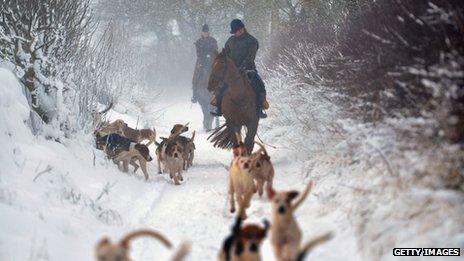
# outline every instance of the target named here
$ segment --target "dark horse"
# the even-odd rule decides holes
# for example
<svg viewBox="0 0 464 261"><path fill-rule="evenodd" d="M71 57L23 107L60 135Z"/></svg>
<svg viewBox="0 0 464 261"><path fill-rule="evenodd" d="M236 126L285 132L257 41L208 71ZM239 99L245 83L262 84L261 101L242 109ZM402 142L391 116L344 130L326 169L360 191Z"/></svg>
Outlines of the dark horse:
<svg viewBox="0 0 464 261"><path fill-rule="evenodd" d="M210 103L212 95L207 89L208 82L211 69L211 62L206 65L200 66L195 69L193 82L195 95L195 99L197 100L201 107L203 115L203 128L207 131L211 130L213 121L215 118L215 127L217 128L219 125L219 118L214 116L209 113L213 109Z"/></svg>
<svg viewBox="0 0 464 261"><path fill-rule="evenodd" d="M226 121L225 124L215 129L212 134L208 137L214 145L216 147L228 149L238 144L236 133L240 133L242 126L246 126L245 144L250 153L254 145L254 139L257 132L259 119L257 113L255 101L255 93L247 76L241 73L230 58L223 51L216 56L213 63L212 70L209 80L208 87L208 91L217 91L221 88L224 88L221 106L222 112Z"/></svg>

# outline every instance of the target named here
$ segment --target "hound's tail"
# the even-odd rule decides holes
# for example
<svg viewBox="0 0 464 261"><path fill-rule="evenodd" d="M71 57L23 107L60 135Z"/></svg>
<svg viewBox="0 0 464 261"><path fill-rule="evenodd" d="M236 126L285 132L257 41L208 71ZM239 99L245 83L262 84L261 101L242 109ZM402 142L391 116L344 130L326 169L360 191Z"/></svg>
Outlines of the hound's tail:
<svg viewBox="0 0 464 261"><path fill-rule="evenodd" d="M303 261L307 253L311 251L314 247L329 240L333 237L333 234L330 232L323 235L317 237L306 243L302 248L298 256L297 261Z"/></svg>
<svg viewBox="0 0 464 261"><path fill-rule="evenodd" d="M112 108L114 104L114 103L115 102L111 101L107 108L100 112L98 112L98 114L103 115L107 113L111 108L112 110Z"/></svg>
<svg viewBox="0 0 464 261"><path fill-rule="evenodd" d="M122 239L121 238L121 243L126 245L132 240L138 237L145 236L153 237L153 238L157 239L168 248L172 248L172 243L163 235L160 233L156 231L150 230L137 230L128 234Z"/></svg>
<svg viewBox="0 0 464 261"><path fill-rule="evenodd" d="M171 261L180 261L184 260L186 256L187 256L190 251L191 247L191 245L189 242L185 242L181 244L181 245L178 249L174 255L171 259Z"/></svg>
<svg viewBox="0 0 464 261"><path fill-rule="evenodd" d="M224 124L214 129L212 133L208 138L213 144L214 147L216 147L224 149L230 149L233 147L234 143L234 134L227 125L228 124Z"/></svg>

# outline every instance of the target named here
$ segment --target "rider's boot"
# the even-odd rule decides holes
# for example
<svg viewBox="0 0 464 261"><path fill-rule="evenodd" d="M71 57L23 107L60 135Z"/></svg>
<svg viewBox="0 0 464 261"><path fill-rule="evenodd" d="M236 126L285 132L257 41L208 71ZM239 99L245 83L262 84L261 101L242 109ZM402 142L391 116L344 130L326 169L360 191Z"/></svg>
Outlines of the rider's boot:
<svg viewBox="0 0 464 261"><path fill-rule="evenodd" d="M215 106L215 110L210 112L211 115L219 117L222 116L222 112L221 111L220 106L216 107Z"/></svg>
<svg viewBox="0 0 464 261"><path fill-rule="evenodd" d="M257 94L257 109L258 117L261 118L267 118L267 114L264 111L264 103L266 99L266 93L264 92Z"/></svg>

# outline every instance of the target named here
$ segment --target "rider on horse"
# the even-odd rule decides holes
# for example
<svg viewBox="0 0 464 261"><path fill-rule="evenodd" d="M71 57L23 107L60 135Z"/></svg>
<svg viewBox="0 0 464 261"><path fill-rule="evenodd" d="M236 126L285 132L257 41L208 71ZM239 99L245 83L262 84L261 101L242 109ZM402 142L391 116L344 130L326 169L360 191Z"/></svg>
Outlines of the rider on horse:
<svg viewBox="0 0 464 261"><path fill-rule="evenodd" d="M197 56L197 60L193 77L192 84L193 89L192 102L197 102L199 98L200 92L202 88L205 89L206 87L202 85L202 77L209 77L209 72L211 68L215 53L217 52L218 48L217 42L215 38L211 37L209 33L209 26L205 23L202 28L201 37L195 43Z"/></svg>
<svg viewBox="0 0 464 261"><path fill-rule="evenodd" d="M228 40L225 45L225 52L228 57L232 59L239 70L247 75L250 80L256 95L256 103L259 118L266 118L267 116L264 112L266 101L266 92L264 83L258 74L256 69L255 60L256 54L259 47L258 40L247 32L243 23L240 19L235 19L230 23L231 29L230 33L233 34ZM224 87L221 90L215 93L216 104L212 104L218 108L215 112L211 112L214 116L222 116L221 107L222 95L224 91Z"/></svg>

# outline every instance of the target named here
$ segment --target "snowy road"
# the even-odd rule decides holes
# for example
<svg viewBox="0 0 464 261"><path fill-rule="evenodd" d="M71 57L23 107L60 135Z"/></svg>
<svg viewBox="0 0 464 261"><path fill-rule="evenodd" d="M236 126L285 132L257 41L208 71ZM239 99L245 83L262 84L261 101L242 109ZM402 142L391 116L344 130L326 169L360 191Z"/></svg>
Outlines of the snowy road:
<svg viewBox="0 0 464 261"><path fill-rule="evenodd" d="M177 244L185 239L193 243L192 253L189 257L190 260L215 260L218 252L224 238L229 232L234 216L228 213L227 198L227 178L228 174L226 167L230 162L232 153L214 148L207 140L208 134L201 130L201 112L198 106L182 101L163 106L168 107L157 123L158 136L165 136L172 124L190 122L190 130L197 129L195 158L194 166L184 174L185 182L180 186L174 186L164 174L163 180L156 172L156 164L152 162L150 168L151 182L162 183L161 194L155 198L145 198L145 212L136 217L140 226L152 227L164 232ZM319 234L330 230L340 234L331 242L315 250L309 258L316 260L329 258L333 260L345 260L349 257L354 260L358 259L356 253L355 244L349 233L344 232L337 227L345 221L335 213L330 216L323 214L322 206L315 203L316 198L312 194L297 213L297 217L304 230L304 238L308 239ZM301 190L309 180L302 177L301 165L297 162L292 162L288 156L292 152L276 149L268 149L276 169L275 188ZM252 201L247 222L260 222L265 218L270 219L270 206L265 197L261 198L255 195ZM141 260L148 260L153 253L147 250L152 242L148 240L134 248L134 256ZM263 245L263 256L265 260L274 260L268 239ZM150 122L150 118L145 115L146 120ZM159 118L156 114L153 118Z"/></svg>

